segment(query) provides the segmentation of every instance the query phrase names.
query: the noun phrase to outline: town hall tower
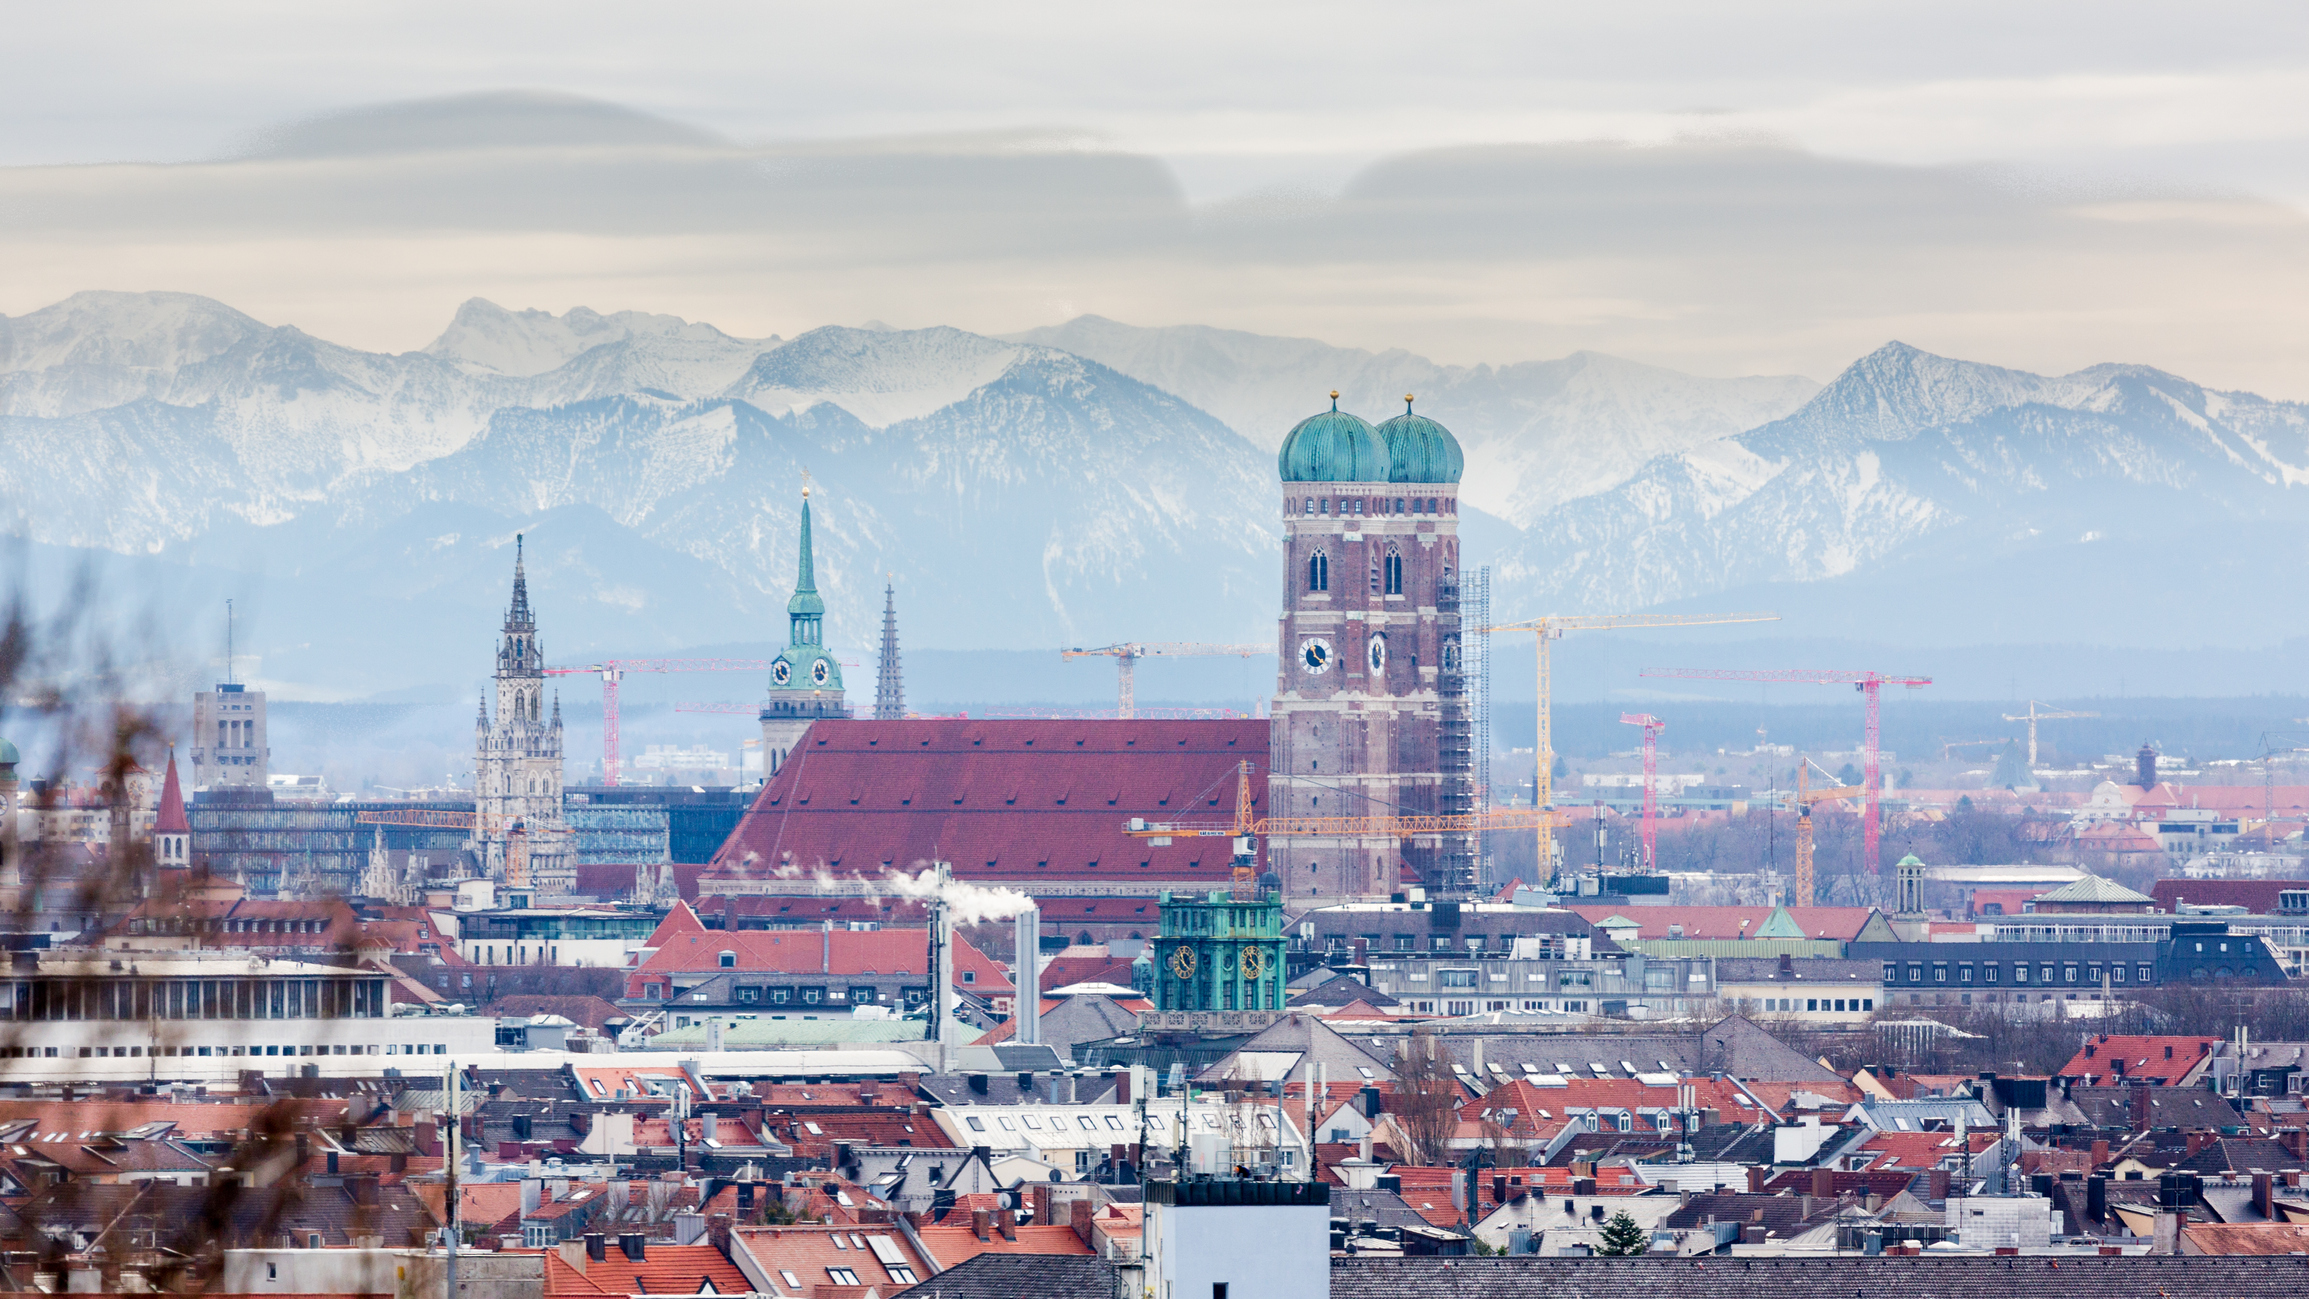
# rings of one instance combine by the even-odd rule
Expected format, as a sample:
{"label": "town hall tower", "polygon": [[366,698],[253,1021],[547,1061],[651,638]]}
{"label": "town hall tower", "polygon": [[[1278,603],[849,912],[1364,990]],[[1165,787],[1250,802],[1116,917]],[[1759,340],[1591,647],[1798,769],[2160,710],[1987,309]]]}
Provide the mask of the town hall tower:
{"label": "town hall tower", "polygon": [[512,827],[518,822],[528,838],[529,883],[541,894],[567,893],[574,882],[574,870],[556,833],[562,820],[563,726],[557,696],[547,702],[542,644],[527,593],[522,539],[518,535],[512,599],[502,626],[494,673],[495,719],[487,695],[481,700],[476,725],[475,790],[476,813],[475,838],[486,874],[503,875]]}

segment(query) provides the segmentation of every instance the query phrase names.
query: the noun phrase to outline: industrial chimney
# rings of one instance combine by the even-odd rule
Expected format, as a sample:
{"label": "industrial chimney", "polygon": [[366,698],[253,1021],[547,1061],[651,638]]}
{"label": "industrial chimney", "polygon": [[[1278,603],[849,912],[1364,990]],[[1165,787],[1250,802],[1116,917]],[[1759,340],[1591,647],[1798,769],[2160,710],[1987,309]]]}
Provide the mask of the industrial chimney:
{"label": "industrial chimney", "polygon": [[2157,783],[2157,771],[2158,755],[2149,742],[2145,741],[2136,755],[2137,773],[2137,784],[2145,791],[2154,788]]}
{"label": "industrial chimney", "polygon": [[1015,915],[1014,924],[1015,974],[1013,980],[1016,996],[1017,1027],[1012,1040],[1020,1044],[1039,1044],[1039,1008],[1041,997],[1039,977],[1040,916],[1038,907],[1031,907]]}

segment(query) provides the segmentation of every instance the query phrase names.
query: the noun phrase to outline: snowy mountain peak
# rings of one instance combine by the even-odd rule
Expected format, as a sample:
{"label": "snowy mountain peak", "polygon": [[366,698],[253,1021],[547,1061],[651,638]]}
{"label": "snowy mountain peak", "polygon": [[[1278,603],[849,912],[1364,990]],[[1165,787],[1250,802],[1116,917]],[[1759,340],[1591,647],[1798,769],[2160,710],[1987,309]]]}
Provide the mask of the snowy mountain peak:
{"label": "snowy mountain peak", "polygon": [[1814,436],[1832,431],[1838,437],[1866,440],[1900,440],[1926,428],[2044,399],[2052,381],[2030,373],[1942,357],[1894,340],[1855,361],[1809,401],[1781,422],[1791,430]]}
{"label": "snowy mountain peak", "polygon": [[249,338],[268,332],[270,327],[216,300],[193,294],[166,292],[82,291],[51,305],[15,318],[0,317],[0,374],[43,370],[68,365],[110,365],[169,371],[210,359]]}
{"label": "snowy mountain peak", "polygon": [[761,356],[724,394],[773,413],[801,410],[821,402],[832,402],[871,428],[881,428],[953,405],[1002,375],[1025,354],[1042,351],[947,327],[912,330],[885,330],[827,327],[808,332]]}
{"label": "snowy mountain peak", "polygon": [[593,348],[639,338],[676,340],[717,349],[723,345],[755,342],[766,348],[777,340],[736,340],[709,324],[687,321],[675,316],[626,311],[605,315],[581,306],[559,315],[536,309],[513,311],[476,297],[462,304],[448,328],[422,351],[472,374],[530,377],[553,371]]}

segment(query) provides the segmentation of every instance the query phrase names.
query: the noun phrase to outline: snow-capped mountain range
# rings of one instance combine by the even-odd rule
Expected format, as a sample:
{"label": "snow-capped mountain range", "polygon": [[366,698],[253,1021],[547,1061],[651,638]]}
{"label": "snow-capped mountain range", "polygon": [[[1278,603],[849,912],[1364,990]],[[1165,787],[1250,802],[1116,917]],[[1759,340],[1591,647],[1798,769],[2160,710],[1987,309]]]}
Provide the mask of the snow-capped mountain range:
{"label": "snow-capped mountain range", "polygon": [[1798,376],[1709,379],[1587,351],[1553,361],[1451,367],[1397,349],[1383,353],[1197,326],[1141,328],[1087,316],[1014,337],[1082,355],[1172,392],[1215,414],[1252,442],[1273,451],[1295,422],[1312,412],[1308,398],[1337,388],[1344,407],[1380,420],[1400,411],[1405,394],[1416,395],[1422,411],[1454,429],[1467,456],[1464,497],[1490,513],[1525,527],[1553,506],[1622,484],[1648,460],[1728,437],[1793,411],[1820,389],[1817,382]]}
{"label": "snow-capped mountain range", "polygon": [[[345,348],[189,294],[88,293],[0,323],[0,487],[35,580],[54,581],[92,554],[180,658],[209,655],[225,597],[238,599],[257,679],[302,696],[347,697],[478,678],[506,592],[514,534],[527,534],[532,592],[555,660],[781,640],[806,470],[832,641],[853,660],[852,695],[868,692],[883,583],[894,582],[910,646],[1025,649],[1130,638],[1253,641],[1271,635],[1277,573],[1273,446],[1335,386],[1345,407],[1383,419],[1409,390],[1468,447],[1469,562],[1494,562],[1501,614],[1714,601],[1794,610],[1831,635],[1865,634],[1880,617],[1935,620],[1940,639],[2087,639],[2140,644],[2138,592],[2096,576],[2110,562],[2216,599],[2232,599],[2304,553],[2309,426],[2304,409],[2118,365],[2047,379],[1887,345],[1821,389],[1801,378],[1705,379],[1594,354],[1520,365],[1467,367],[1195,327],[1142,330],[1090,317],[1005,340],[949,329],[820,328],[790,339],[733,337],[704,324],[642,313],[512,311],[473,300],[427,348],[395,356]],[[2253,643],[2304,619],[2256,607]]]}

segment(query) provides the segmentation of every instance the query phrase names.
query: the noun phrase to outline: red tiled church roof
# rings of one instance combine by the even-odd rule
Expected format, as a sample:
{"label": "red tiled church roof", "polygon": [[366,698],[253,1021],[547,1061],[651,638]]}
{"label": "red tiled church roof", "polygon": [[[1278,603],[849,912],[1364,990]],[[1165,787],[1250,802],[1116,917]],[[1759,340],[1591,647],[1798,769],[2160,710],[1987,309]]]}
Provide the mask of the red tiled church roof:
{"label": "red tiled church roof", "polygon": [[167,763],[163,790],[153,828],[154,833],[189,835],[190,831],[176,763],[172,747]]}
{"label": "red tiled church roof", "polygon": [[949,861],[958,877],[1029,888],[1039,881],[1224,882],[1229,871],[1228,839],[1182,837],[1160,848],[1122,833],[1129,817],[1223,820],[1233,817],[1236,764],[1251,761],[1252,806],[1264,809],[1268,724],[1263,720],[1048,720],[912,719],[902,721],[820,720],[766,786],[712,864],[700,888],[710,895],[719,879],[772,877],[779,869],[873,875],[889,870],[913,871],[932,860]]}

